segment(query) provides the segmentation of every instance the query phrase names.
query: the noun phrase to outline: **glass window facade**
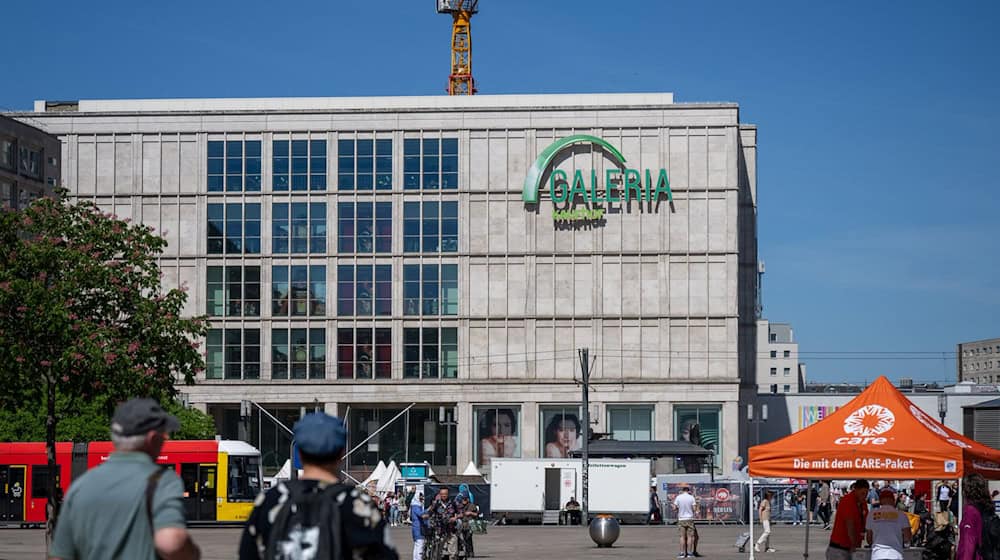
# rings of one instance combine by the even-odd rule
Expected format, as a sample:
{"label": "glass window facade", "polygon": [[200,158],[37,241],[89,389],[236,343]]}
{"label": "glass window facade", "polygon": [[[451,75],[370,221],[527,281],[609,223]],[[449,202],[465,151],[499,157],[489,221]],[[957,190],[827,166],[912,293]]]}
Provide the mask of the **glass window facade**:
{"label": "glass window facade", "polygon": [[338,253],[360,253],[364,254],[383,253],[390,253],[392,249],[392,202],[359,201],[338,203]]}
{"label": "glass window facade", "polygon": [[274,203],[272,207],[272,253],[277,254],[324,254],[326,250],[326,203],[318,202],[291,202],[289,203]]}
{"label": "glass window facade", "polygon": [[208,141],[207,168],[207,188],[209,192],[259,192],[261,188],[261,140],[230,140],[224,141]]}
{"label": "glass window facade", "polygon": [[514,458],[521,457],[520,424],[520,406],[474,407],[474,413],[476,426],[475,445],[475,456],[476,464],[482,467],[488,466],[490,458]]}
{"label": "glass window facade", "polygon": [[351,191],[392,190],[392,161],[393,143],[391,139],[339,139],[338,144],[338,190],[345,191]]}
{"label": "glass window facade", "polygon": [[403,328],[403,334],[404,354],[403,377],[417,379],[457,378],[458,354],[457,328],[449,327],[425,327],[423,328]]}
{"label": "glass window facade", "polygon": [[272,317],[324,316],[326,311],[326,267],[322,265],[277,265],[272,267]]}
{"label": "glass window facade", "polygon": [[391,298],[392,290],[392,265],[339,265],[337,271],[337,290],[338,294],[337,309],[337,316],[389,316],[392,312]]}
{"label": "glass window facade", "polygon": [[649,406],[608,406],[608,425],[613,439],[623,441],[649,441],[653,439],[653,408]]}
{"label": "glass window facade", "polygon": [[392,337],[391,328],[367,328],[339,328],[337,335],[337,377],[341,379],[388,379],[392,377],[391,351],[391,341]]}
{"label": "glass window facade", "polygon": [[327,140],[314,140],[296,139],[294,140],[273,140],[272,145],[272,191],[326,191],[327,153]]}
{"label": "glass window facade", "polygon": [[28,146],[19,145],[20,163],[20,174],[37,179],[41,179],[42,173],[42,165],[43,157],[41,149],[34,149]]}
{"label": "glass window facade", "polygon": [[402,412],[404,408],[377,408],[351,407],[347,421],[348,429],[348,448],[354,448],[385,425],[385,428],[348,457],[349,467],[374,466],[382,459],[392,458],[398,462],[427,462],[436,468],[440,466],[455,466],[457,439],[455,422],[442,423],[438,407],[414,407],[393,423],[388,423]]}
{"label": "glass window facade", "polygon": [[325,328],[279,328],[272,329],[272,379],[325,379],[326,344],[325,337]]}
{"label": "glass window facade", "polygon": [[209,254],[259,254],[261,250],[260,234],[261,228],[260,203],[209,203],[207,207],[207,249]]}
{"label": "glass window facade", "polygon": [[210,316],[222,316],[237,317],[241,316],[256,317],[260,315],[260,266],[207,266],[207,308],[206,313]]}
{"label": "glass window facade", "polygon": [[456,264],[404,264],[404,315],[414,316],[419,315],[458,315],[458,268]]}
{"label": "glass window facade", "polygon": [[260,329],[250,329],[216,328],[210,329],[207,336],[206,379],[225,379],[229,380],[250,379],[260,379]]}
{"label": "glass window facade", "polygon": [[423,202],[404,202],[404,252],[411,253],[445,253],[458,251],[458,201],[425,201]]}
{"label": "glass window facade", "polygon": [[6,169],[12,171],[16,170],[16,144],[14,139],[9,137],[0,137],[0,168]]}
{"label": "glass window facade", "polygon": [[716,467],[721,466],[720,445],[722,436],[720,429],[721,405],[701,405],[697,406],[674,406],[674,430],[678,440],[687,441],[715,452]]}
{"label": "glass window facade", "polygon": [[458,141],[454,138],[437,139],[433,138],[404,140],[404,188],[408,190],[435,190],[439,189],[454,190],[458,188]]}

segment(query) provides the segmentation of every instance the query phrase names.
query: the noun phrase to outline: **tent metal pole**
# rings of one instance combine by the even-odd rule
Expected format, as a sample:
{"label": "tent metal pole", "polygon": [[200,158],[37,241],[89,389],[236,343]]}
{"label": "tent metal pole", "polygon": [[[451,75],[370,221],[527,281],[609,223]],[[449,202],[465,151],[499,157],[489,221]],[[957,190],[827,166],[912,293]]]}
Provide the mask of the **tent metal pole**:
{"label": "tent metal pole", "polygon": [[[958,485],[957,496],[954,498],[958,500],[958,509],[960,514],[964,513],[962,508],[963,504],[962,502],[963,482],[963,477],[958,477]],[[961,525],[956,517],[956,525],[959,529],[956,531],[955,542],[955,550],[958,551],[958,546],[960,539],[960,532]]]}
{"label": "tent metal pole", "polygon": [[755,551],[756,543],[754,539],[754,489],[753,478],[752,474],[749,478],[749,497],[748,501],[749,519],[749,539],[748,543],[749,551],[749,560],[755,560]]}
{"label": "tent metal pole", "polygon": [[807,478],[806,497],[806,508],[807,510],[805,518],[806,529],[805,530],[805,544],[803,556],[804,560],[808,560],[809,552],[810,517],[813,511],[812,496],[812,480]]}

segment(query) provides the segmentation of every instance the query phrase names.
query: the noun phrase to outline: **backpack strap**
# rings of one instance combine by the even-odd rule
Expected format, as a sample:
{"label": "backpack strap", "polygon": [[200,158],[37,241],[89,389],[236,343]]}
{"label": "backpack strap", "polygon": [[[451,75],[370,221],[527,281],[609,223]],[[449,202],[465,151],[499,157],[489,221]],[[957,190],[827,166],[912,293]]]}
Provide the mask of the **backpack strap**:
{"label": "backpack strap", "polygon": [[149,475],[144,493],[145,501],[145,507],[146,515],[150,528],[153,539],[154,547],[154,555],[159,559],[159,555],[155,549],[155,528],[153,522],[153,503],[157,487],[160,480],[168,467],[157,465],[157,469]]}

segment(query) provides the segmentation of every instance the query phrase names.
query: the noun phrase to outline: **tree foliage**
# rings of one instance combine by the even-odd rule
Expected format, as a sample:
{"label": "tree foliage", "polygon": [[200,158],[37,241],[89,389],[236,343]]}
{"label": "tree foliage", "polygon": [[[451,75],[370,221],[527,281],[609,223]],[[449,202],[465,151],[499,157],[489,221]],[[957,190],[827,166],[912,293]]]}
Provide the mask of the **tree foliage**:
{"label": "tree foliage", "polygon": [[[55,469],[55,447],[60,419],[56,405],[63,401],[65,418],[75,418],[85,406],[97,406],[109,415],[117,403],[140,395],[164,401],[176,395],[175,381],[192,384],[196,373],[205,367],[196,339],[207,333],[204,319],[180,317],[188,295],[181,289],[164,290],[157,260],[168,242],[146,225],[134,225],[102,212],[92,202],[70,202],[62,191],[58,198],[42,198],[20,211],[0,210],[0,410],[44,410],[49,468]],[[55,477],[50,478],[48,511],[55,512]]]}
{"label": "tree foliage", "polygon": [[[110,416],[106,408],[95,401],[87,401],[77,400],[70,411],[68,399],[64,397],[57,400],[56,410],[60,420],[57,426],[56,441],[88,442],[93,441],[108,441],[110,432]],[[45,429],[46,413],[43,407],[22,407],[12,410],[0,410],[0,441],[45,441]],[[202,439],[213,439],[216,433],[215,424],[212,417],[196,409],[186,409],[175,401],[170,401],[164,407],[167,411],[176,416],[180,422],[180,429],[171,435],[171,439],[177,440]]]}
{"label": "tree foliage", "polygon": [[134,225],[102,212],[91,202],[71,203],[62,196],[58,199],[42,198],[23,211],[0,211],[0,405],[7,409],[46,402],[46,389],[52,386],[71,403],[81,399],[112,409],[116,403],[134,396],[147,396],[163,400],[176,394],[175,381],[190,383],[205,364],[195,339],[205,334],[205,320],[180,317],[188,295],[181,289],[163,290],[157,259],[167,244],[146,225]]}

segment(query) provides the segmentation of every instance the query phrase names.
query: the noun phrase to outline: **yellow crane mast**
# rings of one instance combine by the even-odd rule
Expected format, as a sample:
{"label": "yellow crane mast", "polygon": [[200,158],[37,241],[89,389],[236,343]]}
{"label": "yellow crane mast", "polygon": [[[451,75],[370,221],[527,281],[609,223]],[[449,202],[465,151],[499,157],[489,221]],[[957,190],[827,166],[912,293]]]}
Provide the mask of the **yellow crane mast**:
{"label": "yellow crane mast", "polygon": [[436,0],[438,13],[445,13],[453,16],[452,39],[451,72],[449,76],[448,95],[471,95],[476,93],[472,72],[471,51],[471,38],[470,25],[472,16],[478,12],[478,0]]}

